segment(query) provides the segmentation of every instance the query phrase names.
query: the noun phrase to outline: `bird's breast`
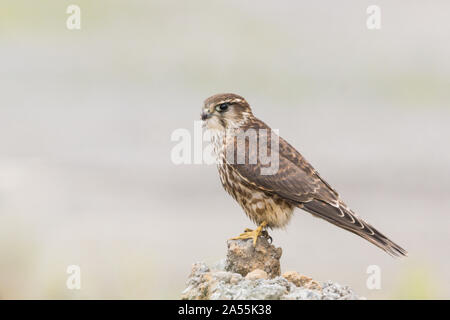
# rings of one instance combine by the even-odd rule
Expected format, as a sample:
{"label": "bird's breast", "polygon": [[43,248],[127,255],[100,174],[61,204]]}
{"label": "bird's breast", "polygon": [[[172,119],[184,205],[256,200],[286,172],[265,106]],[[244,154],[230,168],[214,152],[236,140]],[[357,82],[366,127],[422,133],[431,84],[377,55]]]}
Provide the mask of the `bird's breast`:
{"label": "bird's breast", "polygon": [[283,227],[288,224],[293,213],[294,207],[277,195],[261,191],[256,187],[250,184],[241,177],[230,165],[226,163],[218,164],[218,168],[220,179],[224,188],[239,204],[250,219],[258,225],[265,221],[267,222],[270,228],[278,228]]}
{"label": "bird's breast", "polygon": [[224,189],[236,200],[250,219],[257,224],[261,224],[265,220],[270,228],[276,228],[283,227],[288,224],[294,210],[294,206],[284,200],[276,194],[262,191],[241,177],[227,161],[227,143],[234,143],[234,139],[227,139],[226,135],[220,132],[216,132],[212,137],[213,148],[217,158],[217,164],[219,176]]}

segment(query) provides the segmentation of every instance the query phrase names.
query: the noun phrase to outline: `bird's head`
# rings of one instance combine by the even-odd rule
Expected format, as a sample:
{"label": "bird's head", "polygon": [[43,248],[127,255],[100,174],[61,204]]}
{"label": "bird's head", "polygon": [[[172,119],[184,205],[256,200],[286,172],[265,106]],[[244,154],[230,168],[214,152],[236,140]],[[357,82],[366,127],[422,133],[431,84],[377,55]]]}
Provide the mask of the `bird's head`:
{"label": "bird's head", "polygon": [[217,94],[210,97],[205,100],[201,115],[201,119],[204,121],[204,125],[209,129],[223,131],[229,129],[238,128],[242,126],[252,114],[251,108],[245,99],[238,95],[230,93],[226,93],[222,94]]}

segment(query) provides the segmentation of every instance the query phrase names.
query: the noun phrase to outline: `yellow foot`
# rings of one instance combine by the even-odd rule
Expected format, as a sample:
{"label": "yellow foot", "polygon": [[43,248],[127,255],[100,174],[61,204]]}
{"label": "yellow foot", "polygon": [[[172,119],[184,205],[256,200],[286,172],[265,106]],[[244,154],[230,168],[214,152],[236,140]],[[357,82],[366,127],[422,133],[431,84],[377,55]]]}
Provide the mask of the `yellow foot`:
{"label": "yellow foot", "polygon": [[247,228],[243,233],[236,237],[229,239],[232,240],[236,240],[243,239],[241,240],[249,239],[253,239],[253,246],[256,246],[257,238],[260,236],[266,236],[267,232],[263,229],[267,226],[267,222],[263,221],[260,226],[257,227],[257,229],[253,230]]}

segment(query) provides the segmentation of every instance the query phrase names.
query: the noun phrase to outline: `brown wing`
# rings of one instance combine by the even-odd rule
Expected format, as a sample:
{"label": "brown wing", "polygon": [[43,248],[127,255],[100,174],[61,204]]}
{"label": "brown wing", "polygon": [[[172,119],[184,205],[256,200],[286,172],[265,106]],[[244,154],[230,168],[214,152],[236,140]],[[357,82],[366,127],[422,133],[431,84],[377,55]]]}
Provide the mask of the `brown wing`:
{"label": "brown wing", "polygon": [[[244,180],[258,188],[264,191],[275,193],[287,200],[297,203],[303,203],[317,199],[338,207],[339,201],[339,196],[337,192],[321,178],[315,169],[303,158],[301,154],[281,137],[276,136],[279,140],[279,150],[274,149],[270,149],[272,139],[271,130],[268,126],[261,121],[254,119],[248,127],[243,128],[244,132],[248,131],[249,127],[257,132],[262,132],[267,129],[267,154],[274,159],[279,159],[278,170],[266,175],[262,174],[262,169],[270,167],[271,163],[266,165],[262,164],[259,157],[255,155],[259,148],[251,148],[247,143],[245,146],[245,163],[241,164],[237,161],[238,153],[244,148],[239,148],[235,138],[234,145],[228,144],[228,148],[232,147],[234,152],[234,159],[229,163]],[[254,164],[248,159],[255,159],[258,161]]]}
{"label": "brown wing", "polygon": [[[246,155],[244,164],[230,163],[231,167],[248,183],[263,191],[277,195],[312,214],[360,236],[376,245],[392,255],[406,255],[406,251],[394,243],[351,211],[340,199],[338,194],[327,182],[322,179],[318,173],[303,157],[298,151],[283,139],[279,137],[279,150],[274,149],[270,150],[271,142],[270,128],[262,122],[256,119],[250,122],[247,128],[243,127],[244,131],[250,127],[258,132],[266,130],[266,134],[268,153],[272,158],[279,160],[278,170],[268,175],[262,175],[262,168],[269,168],[271,164],[263,165],[255,154],[258,148],[251,148],[247,143],[244,148]],[[238,145],[235,140],[234,146],[235,158],[237,160]],[[249,159],[256,159],[258,162],[250,162]]]}

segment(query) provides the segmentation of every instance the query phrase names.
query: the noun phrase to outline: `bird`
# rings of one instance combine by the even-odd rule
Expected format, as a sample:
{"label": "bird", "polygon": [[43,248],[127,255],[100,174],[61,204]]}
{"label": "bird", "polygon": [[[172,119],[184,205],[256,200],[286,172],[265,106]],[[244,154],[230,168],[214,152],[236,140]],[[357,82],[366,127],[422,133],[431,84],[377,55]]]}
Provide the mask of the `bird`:
{"label": "bird", "polygon": [[[252,239],[254,247],[259,237],[268,235],[268,229],[284,228],[290,221],[296,208],[301,209],[332,224],[359,236],[385,251],[393,257],[407,256],[407,251],[384,235],[350,209],[343,201],[337,191],[330,186],[298,151],[261,120],[255,117],[249,103],[242,96],[232,93],[220,93],[207,98],[202,106],[201,117],[203,127],[210,133],[213,152],[217,158],[217,168],[222,186],[238,203],[247,215],[258,227],[254,230],[247,228],[238,236],[231,239]],[[262,161],[260,155],[265,152],[278,162],[273,172],[267,173],[270,164]],[[252,132],[255,136],[256,140],[247,132]],[[256,151],[252,143],[257,145]]]}

